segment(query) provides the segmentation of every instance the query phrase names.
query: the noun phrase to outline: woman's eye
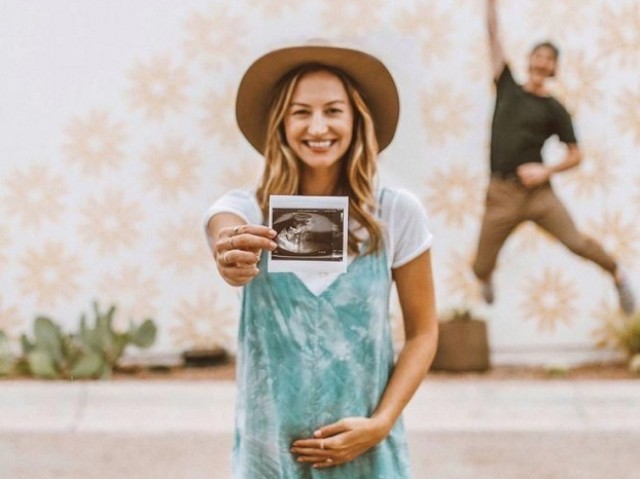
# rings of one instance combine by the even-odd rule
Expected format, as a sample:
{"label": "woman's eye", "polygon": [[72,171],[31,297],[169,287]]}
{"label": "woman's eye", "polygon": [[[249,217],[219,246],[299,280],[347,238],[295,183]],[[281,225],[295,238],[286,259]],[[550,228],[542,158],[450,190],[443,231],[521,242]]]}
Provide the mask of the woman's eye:
{"label": "woman's eye", "polygon": [[328,113],[333,115],[338,114],[342,112],[342,110],[338,108],[331,108],[327,110],[327,114]]}
{"label": "woman's eye", "polygon": [[309,113],[308,112],[307,110],[293,110],[291,114],[294,116],[303,116]]}

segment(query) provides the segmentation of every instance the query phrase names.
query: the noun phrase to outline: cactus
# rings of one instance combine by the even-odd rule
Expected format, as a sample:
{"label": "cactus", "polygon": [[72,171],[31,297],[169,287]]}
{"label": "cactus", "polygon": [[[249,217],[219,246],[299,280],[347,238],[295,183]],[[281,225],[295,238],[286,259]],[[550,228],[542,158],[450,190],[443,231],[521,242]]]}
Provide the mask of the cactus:
{"label": "cactus", "polygon": [[88,327],[85,314],[81,319],[79,336],[85,345],[101,357],[103,365],[100,375],[104,377],[109,377],[113,369],[120,360],[126,348],[130,343],[140,348],[148,348],[155,342],[157,328],[151,319],[147,319],[138,327],[131,320],[128,330],[122,333],[114,330],[113,325],[113,319],[116,309],[113,305],[105,312],[101,312],[98,303],[94,302],[93,306],[95,318],[93,327]]}
{"label": "cactus", "polygon": [[48,379],[64,378],[69,379],[81,379],[95,377],[102,364],[96,354],[88,348],[79,343],[73,335],[67,335],[48,317],[41,316],[36,318],[34,326],[34,340],[30,341],[24,334],[21,339],[23,354],[26,359],[30,373],[37,377]]}
{"label": "cactus", "polygon": [[60,327],[50,319],[43,316],[36,318],[34,329],[34,341],[23,335],[21,339],[23,353],[30,373],[38,377],[51,379],[60,378],[74,379],[95,378],[108,378],[122,356],[126,347],[131,344],[144,349],[151,346],[155,340],[157,330],[152,320],[147,319],[138,327],[132,321],[127,332],[120,333],[113,330],[113,317],[116,309],[113,305],[103,314],[98,305],[95,301],[94,308],[95,319],[92,327],[88,326],[85,314],[81,316],[79,333],[75,334],[64,334]]}
{"label": "cactus", "polygon": [[14,360],[11,352],[8,338],[4,332],[0,329],[0,377],[7,376],[12,373],[13,369]]}

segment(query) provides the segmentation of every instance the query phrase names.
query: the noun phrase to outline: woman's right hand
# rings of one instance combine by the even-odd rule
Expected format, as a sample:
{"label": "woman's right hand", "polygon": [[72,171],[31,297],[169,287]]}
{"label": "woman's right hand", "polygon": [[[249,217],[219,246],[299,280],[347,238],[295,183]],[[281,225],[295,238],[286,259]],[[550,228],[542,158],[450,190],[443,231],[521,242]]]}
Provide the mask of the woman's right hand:
{"label": "woman's right hand", "polygon": [[242,225],[228,226],[220,229],[215,244],[215,257],[218,270],[223,279],[232,286],[242,286],[248,283],[259,273],[258,264],[260,260],[261,250],[273,251],[277,246],[273,240],[277,233],[268,226],[243,224]]}

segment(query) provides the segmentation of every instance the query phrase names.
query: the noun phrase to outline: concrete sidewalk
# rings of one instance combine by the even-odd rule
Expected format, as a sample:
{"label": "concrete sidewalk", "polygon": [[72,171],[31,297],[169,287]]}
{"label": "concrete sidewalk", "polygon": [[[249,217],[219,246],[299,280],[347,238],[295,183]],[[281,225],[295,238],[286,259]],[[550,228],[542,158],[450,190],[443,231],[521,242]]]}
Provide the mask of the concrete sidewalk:
{"label": "concrete sidewalk", "polygon": [[[101,382],[51,383],[24,381],[0,381],[0,479],[91,479],[121,478],[142,479],[229,478],[235,388],[232,382]],[[408,431],[415,478],[453,479],[568,478],[592,479],[610,477],[620,479],[640,477],[640,381],[490,381],[447,380],[424,383],[403,415]]]}

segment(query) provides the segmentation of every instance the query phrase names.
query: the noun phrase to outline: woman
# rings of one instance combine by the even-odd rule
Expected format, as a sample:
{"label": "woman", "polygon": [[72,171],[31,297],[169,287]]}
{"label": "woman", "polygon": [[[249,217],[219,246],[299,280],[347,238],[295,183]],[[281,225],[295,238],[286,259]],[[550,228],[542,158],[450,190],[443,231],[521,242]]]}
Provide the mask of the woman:
{"label": "woman", "polygon": [[[234,456],[234,477],[251,479],[284,478],[409,478],[409,463],[401,413],[425,375],[434,355],[437,332],[429,247],[432,239],[426,216],[418,200],[408,192],[374,188],[377,154],[390,143],[396,128],[399,108],[397,91],[391,75],[378,59],[354,49],[306,45],[273,51],[257,60],[245,74],[239,88],[235,113],[242,133],[265,158],[264,174],[256,191],[232,191],[216,202],[209,212],[208,233],[219,272],[228,284],[244,287],[238,346],[238,394]],[[333,275],[306,273],[268,273],[266,254],[276,249],[275,232],[265,225],[270,195],[349,196],[349,242],[350,263],[346,273]],[[396,283],[404,320],[406,341],[394,366],[389,321],[389,293],[392,281]]]}

